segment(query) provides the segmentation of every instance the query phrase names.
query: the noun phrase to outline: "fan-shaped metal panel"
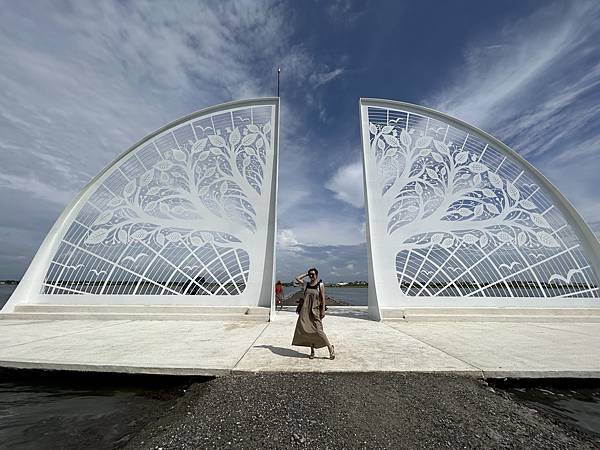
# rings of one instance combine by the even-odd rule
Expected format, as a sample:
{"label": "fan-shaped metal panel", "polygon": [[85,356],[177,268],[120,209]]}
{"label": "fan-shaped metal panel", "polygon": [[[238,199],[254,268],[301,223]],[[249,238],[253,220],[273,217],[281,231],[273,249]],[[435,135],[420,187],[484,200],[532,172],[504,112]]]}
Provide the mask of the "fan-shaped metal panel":
{"label": "fan-shaped metal panel", "polygon": [[268,245],[273,246],[275,196],[278,99],[260,99],[221,105],[191,115],[167,126],[134,146],[103,171],[65,212],[51,233],[55,237],[47,261],[35,261],[36,266],[46,266],[38,290],[41,298],[82,296],[94,302],[112,301],[140,302],[134,298],[141,295],[158,303],[180,303],[182,299],[164,300],[167,296],[194,296],[190,303],[203,303],[200,297],[221,298],[222,304],[230,304],[227,299],[236,298],[235,304],[258,304],[263,284],[271,286],[272,270],[272,251],[266,251]]}
{"label": "fan-shaped metal panel", "polygon": [[599,296],[598,280],[597,243],[585,241],[591,233],[563,198],[556,195],[548,181],[511,150],[483,132],[442,114],[416,106],[392,102],[363,100],[361,109],[369,234],[373,272],[388,277],[380,282],[395,286],[395,295],[389,289],[387,302],[392,306],[399,297],[477,297],[482,305],[490,298],[595,298]]}

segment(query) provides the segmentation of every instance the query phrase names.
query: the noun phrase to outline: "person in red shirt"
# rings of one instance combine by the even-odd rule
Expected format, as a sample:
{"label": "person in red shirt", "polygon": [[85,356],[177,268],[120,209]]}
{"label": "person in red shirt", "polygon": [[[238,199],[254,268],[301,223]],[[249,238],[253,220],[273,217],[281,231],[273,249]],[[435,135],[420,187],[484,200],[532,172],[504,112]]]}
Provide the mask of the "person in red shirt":
{"label": "person in red shirt", "polygon": [[278,280],[275,286],[276,302],[276,308],[278,307],[283,310],[283,305],[284,289],[282,283]]}

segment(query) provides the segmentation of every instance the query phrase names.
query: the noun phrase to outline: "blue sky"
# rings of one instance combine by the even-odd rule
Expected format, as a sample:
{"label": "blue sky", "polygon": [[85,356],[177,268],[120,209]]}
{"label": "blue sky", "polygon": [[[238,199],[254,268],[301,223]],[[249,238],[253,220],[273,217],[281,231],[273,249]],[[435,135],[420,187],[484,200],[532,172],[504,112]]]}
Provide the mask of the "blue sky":
{"label": "blue sky", "polygon": [[282,100],[278,218],[278,277],[287,280],[313,265],[327,281],[366,279],[366,254],[358,114],[358,97],[376,97],[413,102],[441,110],[484,129],[519,152],[543,172],[565,194],[596,233],[600,232],[600,203],[597,179],[600,167],[600,2],[503,1],[499,2],[455,1],[338,1],[136,2],[17,2],[0,0],[0,165],[0,278],[20,278],[54,220],[74,195],[112,159],[148,133],[187,113],[229,100],[275,95],[275,67],[282,66]]}

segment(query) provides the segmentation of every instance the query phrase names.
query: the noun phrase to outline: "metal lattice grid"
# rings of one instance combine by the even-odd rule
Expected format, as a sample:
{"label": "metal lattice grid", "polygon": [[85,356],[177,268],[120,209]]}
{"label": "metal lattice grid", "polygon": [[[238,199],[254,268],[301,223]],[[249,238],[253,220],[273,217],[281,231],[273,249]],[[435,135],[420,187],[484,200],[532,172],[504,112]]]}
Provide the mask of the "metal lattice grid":
{"label": "metal lattice grid", "polygon": [[252,261],[264,259],[264,232],[270,205],[271,175],[273,171],[273,147],[275,104],[231,108],[193,117],[159,133],[130,151],[107,169],[104,175],[88,191],[87,198],[66,230],[52,257],[41,287],[41,294],[132,295],[209,295],[230,296],[244,294],[250,277]]}
{"label": "metal lattice grid", "polygon": [[372,191],[368,214],[381,214],[385,219],[373,221],[378,228],[371,231],[371,239],[379,240],[378,249],[382,249],[373,270],[382,264],[392,265],[401,295],[411,297],[537,297],[542,298],[573,297],[599,297],[598,277],[586,248],[579,237],[573,220],[565,215],[558,200],[531,170],[517,156],[489,140],[478,129],[457,125],[438,113],[430,114],[423,107],[367,106],[363,111],[363,136],[368,136],[368,146],[364,148],[368,190]]}

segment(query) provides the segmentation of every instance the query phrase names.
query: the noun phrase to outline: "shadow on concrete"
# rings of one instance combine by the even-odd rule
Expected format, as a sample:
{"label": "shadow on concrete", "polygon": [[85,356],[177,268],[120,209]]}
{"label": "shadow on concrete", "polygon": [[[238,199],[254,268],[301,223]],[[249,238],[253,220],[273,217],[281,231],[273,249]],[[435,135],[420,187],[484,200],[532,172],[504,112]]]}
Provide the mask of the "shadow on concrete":
{"label": "shadow on concrete", "polygon": [[270,345],[259,345],[253,347],[258,348],[265,348],[271,351],[271,352],[280,356],[290,357],[303,358],[308,358],[310,354],[306,353],[302,353],[288,348],[278,347]]}

